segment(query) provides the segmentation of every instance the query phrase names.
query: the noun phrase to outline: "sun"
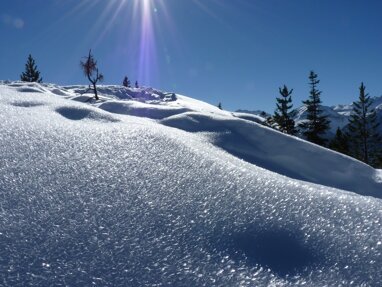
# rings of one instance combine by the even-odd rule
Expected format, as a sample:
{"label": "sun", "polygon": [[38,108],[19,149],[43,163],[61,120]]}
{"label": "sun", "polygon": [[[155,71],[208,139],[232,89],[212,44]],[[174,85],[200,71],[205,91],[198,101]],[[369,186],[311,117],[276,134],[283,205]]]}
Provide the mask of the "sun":
{"label": "sun", "polygon": [[[94,24],[90,27],[89,32],[84,38],[84,41],[91,42],[91,47],[95,49],[110,39],[110,35],[118,31],[118,46],[126,46],[125,50],[129,50],[129,57],[132,53],[137,54],[134,59],[134,64],[131,59],[127,60],[129,66],[133,64],[135,68],[136,77],[140,83],[145,83],[150,84],[151,79],[155,76],[157,64],[157,59],[156,54],[158,47],[157,48],[156,34],[162,32],[158,28],[166,25],[154,25],[155,18],[158,18],[159,10],[162,12],[161,17],[168,17],[165,0],[82,0],[60,21],[68,21],[72,16],[80,13],[87,14],[94,14],[95,18]],[[121,57],[126,55],[115,55],[114,57]]]}
{"label": "sun", "polygon": [[[168,48],[163,47],[164,44],[162,40],[164,34],[171,34],[174,40],[174,45],[179,48],[176,52],[182,51],[181,44],[178,40],[176,28],[171,15],[174,11],[170,1],[162,0],[80,0],[76,6],[70,12],[66,14],[62,21],[68,21],[75,15],[87,14],[88,15],[94,15],[94,22],[89,28],[89,32],[84,36],[83,41],[89,43],[90,47],[96,50],[100,46],[105,46],[105,42],[115,41],[115,50],[108,55],[108,59],[123,59],[126,63],[126,70],[133,66],[134,73],[133,77],[143,84],[150,85],[153,79],[158,79],[159,71],[157,54]],[[198,8],[209,14],[213,14],[209,6],[201,0],[189,0]],[[210,0],[214,3],[219,0]]]}
{"label": "sun", "polygon": [[155,77],[157,62],[157,42],[156,38],[159,31],[155,29],[154,24],[155,19],[159,6],[161,11],[166,11],[166,6],[164,0],[109,0],[106,10],[113,11],[111,17],[109,17],[110,25],[114,25],[113,24],[117,18],[122,17],[126,18],[126,26],[135,27],[133,32],[130,28],[129,33],[135,34],[139,34],[138,44],[137,71],[136,71],[138,80],[144,84],[149,84],[153,77]]}

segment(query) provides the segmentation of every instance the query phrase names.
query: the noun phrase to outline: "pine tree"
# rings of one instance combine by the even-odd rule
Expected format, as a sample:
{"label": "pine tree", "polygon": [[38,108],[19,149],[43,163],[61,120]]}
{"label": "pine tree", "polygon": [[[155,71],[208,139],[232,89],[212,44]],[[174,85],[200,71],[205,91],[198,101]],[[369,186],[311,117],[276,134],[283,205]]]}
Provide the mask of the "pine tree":
{"label": "pine tree", "polygon": [[222,105],[220,101],[217,106],[221,111],[222,109]]}
{"label": "pine tree", "polygon": [[350,116],[348,130],[349,128],[349,134],[351,138],[351,155],[368,164],[375,165],[379,162],[381,155],[382,136],[378,134],[377,129],[379,125],[375,110],[370,108],[372,104],[372,100],[365,91],[366,87],[361,83],[358,101],[353,103],[353,108],[352,113]]}
{"label": "pine tree", "polygon": [[274,120],[273,116],[270,116],[266,118],[265,125],[274,129],[276,129],[276,125],[277,125]]}
{"label": "pine tree", "polygon": [[130,80],[129,80],[127,76],[125,76],[123,82],[123,86],[130,88],[131,86]]}
{"label": "pine tree", "polygon": [[40,77],[40,73],[37,69],[37,67],[35,63],[35,61],[31,55],[32,54],[29,54],[27,62],[25,65],[25,72],[23,72],[20,76],[20,80],[26,82],[36,82],[40,83],[42,82],[42,78]]}
{"label": "pine tree", "polygon": [[96,100],[100,100],[99,99],[97,91],[97,86],[96,86],[98,81],[102,81],[104,77],[103,76],[103,75],[99,73],[99,71],[97,67],[97,61],[96,61],[91,53],[91,50],[89,50],[89,53],[87,57],[85,57],[86,61],[80,61],[80,65],[85,75],[91,83],[93,87],[91,88],[94,92],[95,98]]}
{"label": "pine tree", "polygon": [[329,148],[338,152],[348,155],[350,154],[349,139],[349,138],[346,133],[343,133],[341,129],[338,126],[335,137],[331,140],[329,144]]}
{"label": "pine tree", "polygon": [[264,118],[268,117],[267,116],[267,113],[265,111],[261,111],[260,116]]}
{"label": "pine tree", "polygon": [[138,81],[136,81],[135,84],[135,88],[139,88]]}
{"label": "pine tree", "polygon": [[320,96],[322,92],[317,89],[317,85],[321,82],[317,79],[317,75],[311,70],[309,77],[310,82],[309,85],[311,86],[309,99],[302,102],[307,108],[307,120],[298,126],[304,131],[302,133],[308,141],[321,145],[325,145],[327,141],[323,136],[329,130],[330,126],[330,122],[327,118],[327,116],[323,115],[323,112],[321,108],[321,101]]}
{"label": "pine tree", "polygon": [[296,134],[295,123],[292,117],[293,115],[292,111],[289,111],[293,108],[291,95],[293,91],[293,88],[289,91],[286,85],[284,85],[283,88],[279,88],[279,92],[282,98],[276,98],[277,102],[276,105],[277,107],[273,117],[274,122],[278,125],[278,127],[281,132],[293,135]]}

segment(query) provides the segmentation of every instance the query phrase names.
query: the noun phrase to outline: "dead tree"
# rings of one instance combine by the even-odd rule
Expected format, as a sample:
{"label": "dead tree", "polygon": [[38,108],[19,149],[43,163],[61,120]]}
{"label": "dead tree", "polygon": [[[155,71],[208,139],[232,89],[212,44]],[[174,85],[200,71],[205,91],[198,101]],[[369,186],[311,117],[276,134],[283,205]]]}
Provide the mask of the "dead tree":
{"label": "dead tree", "polygon": [[85,59],[85,60],[80,62],[80,65],[85,75],[88,79],[93,87],[89,89],[94,91],[95,99],[99,100],[98,94],[97,91],[97,82],[102,81],[104,77],[103,76],[99,71],[97,67],[97,61],[96,61],[91,53],[91,50],[89,50],[89,54]]}

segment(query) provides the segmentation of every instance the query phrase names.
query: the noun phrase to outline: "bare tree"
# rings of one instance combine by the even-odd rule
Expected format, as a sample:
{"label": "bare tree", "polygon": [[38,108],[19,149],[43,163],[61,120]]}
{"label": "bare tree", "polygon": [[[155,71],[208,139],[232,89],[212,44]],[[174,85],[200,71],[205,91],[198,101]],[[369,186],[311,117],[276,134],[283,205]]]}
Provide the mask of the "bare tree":
{"label": "bare tree", "polygon": [[104,77],[103,76],[99,71],[97,67],[97,61],[96,61],[91,53],[91,50],[89,50],[89,54],[86,58],[85,56],[85,61],[80,61],[80,65],[85,75],[91,83],[93,88],[89,88],[89,89],[94,91],[95,99],[99,100],[98,94],[97,91],[97,86],[96,86],[98,81],[102,81]]}

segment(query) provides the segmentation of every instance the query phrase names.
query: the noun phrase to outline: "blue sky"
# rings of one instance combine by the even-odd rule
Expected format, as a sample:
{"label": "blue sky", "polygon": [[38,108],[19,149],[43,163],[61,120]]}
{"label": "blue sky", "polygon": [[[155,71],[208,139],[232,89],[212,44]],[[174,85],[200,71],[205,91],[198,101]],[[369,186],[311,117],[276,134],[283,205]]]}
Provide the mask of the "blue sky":
{"label": "blue sky", "polygon": [[308,97],[308,74],[311,69],[319,75],[323,104],[350,103],[358,97],[358,88],[362,80],[371,96],[382,96],[382,1],[330,0],[122,0],[2,0],[0,4],[0,32],[2,44],[0,48],[0,79],[18,80],[29,52],[33,55],[45,81],[60,84],[88,84],[79,67],[79,62],[91,47],[105,78],[105,84],[120,84],[125,74],[133,81],[138,80],[141,84],[169,91],[175,91],[214,104],[222,102],[223,108],[230,110],[242,109],[274,111],[278,88],[284,84],[295,90],[292,95],[295,107]]}

